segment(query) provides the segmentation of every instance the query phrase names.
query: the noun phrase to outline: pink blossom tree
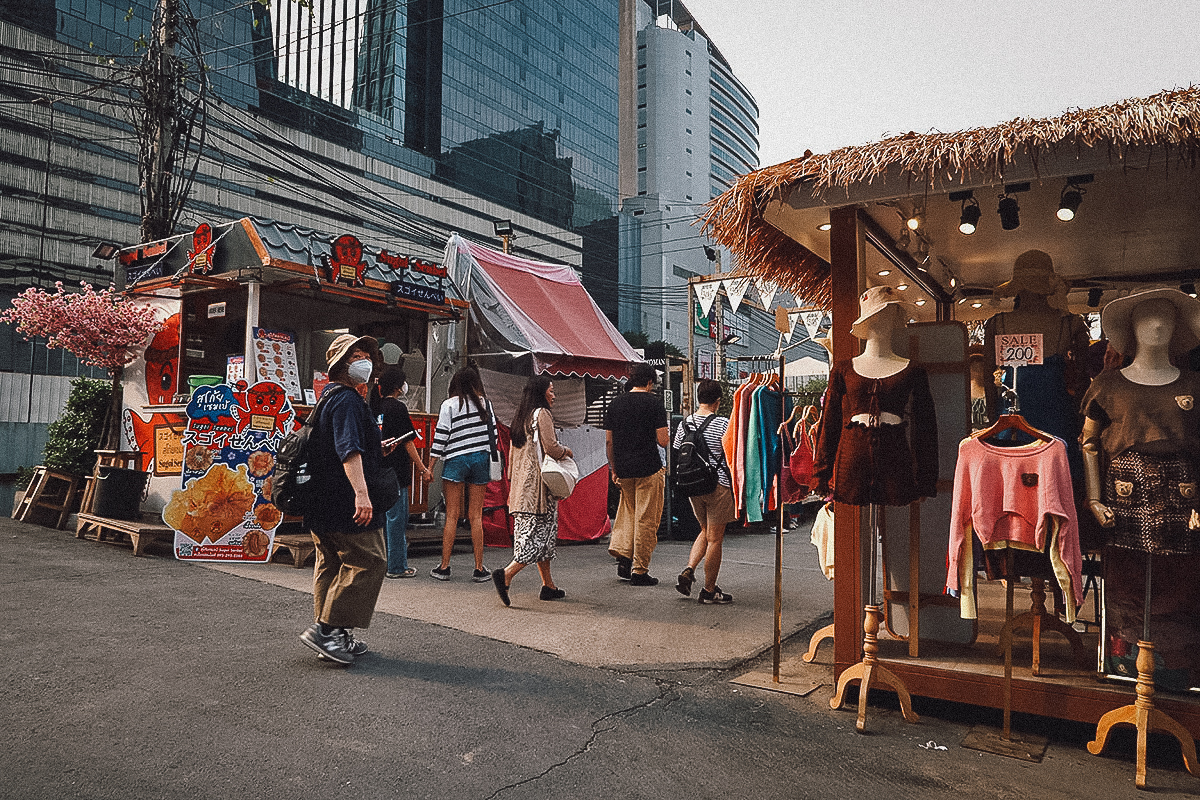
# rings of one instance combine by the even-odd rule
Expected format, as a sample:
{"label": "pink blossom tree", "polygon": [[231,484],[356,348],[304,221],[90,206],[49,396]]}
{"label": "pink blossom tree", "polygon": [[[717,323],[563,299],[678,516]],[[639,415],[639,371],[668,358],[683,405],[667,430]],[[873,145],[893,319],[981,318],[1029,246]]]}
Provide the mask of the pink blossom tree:
{"label": "pink blossom tree", "polygon": [[135,359],[141,346],[163,327],[153,309],[136,304],[123,294],[106,289],[97,292],[88,283],[81,283],[82,292],[66,293],[61,282],[56,282],[54,295],[35,287],[28,289],[12,300],[12,307],[0,313],[0,320],[16,324],[17,330],[27,339],[45,337],[49,348],[62,348],[76,355],[83,363],[106,369],[113,381],[113,402],[107,427],[105,449],[116,450],[119,444],[119,421],[122,403],[121,380],[123,367]]}

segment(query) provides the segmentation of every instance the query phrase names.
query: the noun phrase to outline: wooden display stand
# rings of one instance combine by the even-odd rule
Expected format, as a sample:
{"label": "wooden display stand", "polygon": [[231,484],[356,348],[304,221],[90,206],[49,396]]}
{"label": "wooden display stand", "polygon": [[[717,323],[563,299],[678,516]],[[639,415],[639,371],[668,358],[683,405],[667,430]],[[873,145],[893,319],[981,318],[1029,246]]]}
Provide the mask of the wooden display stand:
{"label": "wooden display stand", "polygon": [[834,625],[830,624],[820,629],[814,633],[810,640],[808,651],[802,656],[802,660],[806,663],[810,663],[815,659],[817,650],[822,642],[829,640],[835,639]]}
{"label": "wooden display stand", "polygon": [[[1003,653],[1006,647],[1011,645],[1011,637],[1018,631],[1027,630],[1031,632],[1032,655],[1031,674],[1035,676],[1041,676],[1040,653],[1041,635],[1043,631],[1057,632],[1063,635],[1071,646],[1076,663],[1082,667],[1087,661],[1087,652],[1079,632],[1055,615],[1048,612],[1046,606],[1045,580],[1041,578],[1031,578],[1031,610],[1007,620],[1000,634],[1000,652]],[[1006,577],[1011,584],[1014,579],[1011,575]]]}
{"label": "wooden display stand", "polygon": [[52,513],[49,518],[54,521],[53,527],[63,529],[76,501],[82,478],[77,475],[50,470],[43,466],[37,466],[25,495],[14,511],[13,518],[23,522],[31,522],[36,513],[41,509]]}
{"label": "wooden display stand", "polygon": [[879,539],[881,514],[878,505],[871,504],[870,509],[870,573],[869,594],[872,600],[864,608],[864,624],[863,659],[845,670],[839,678],[834,697],[830,701],[830,708],[836,710],[843,706],[845,692],[851,682],[860,681],[856,730],[861,733],[865,731],[867,700],[872,681],[876,679],[897,692],[903,717],[907,722],[916,723],[920,718],[912,709],[911,697],[902,680],[878,661],[878,633],[883,615],[875,600],[875,566],[878,558],[877,545]]}
{"label": "wooden display stand", "polygon": [[1171,734],[1180,742],[1182,756],[1187,770],[1194,775],[1200,775],[1194,740],[1188,731],[1172,717],[1154,707],[1154,647],[1150,634],[1150,614],[1152,555],[1148,553],[1145,580],[1145,591],[1143,637],[1138,643],[1136,697],[1135,703],[1107,712],[1098,722],[1096,739],[1086,745],[1090,753],[1098,756],[1105,749],[1109,733],[1114,726],[1123,723],[1135,726],[1137,733],[1135,782],[1136,788],[1147,788],[1147,751],[1148,735],[1151,730],[1158,730]]}

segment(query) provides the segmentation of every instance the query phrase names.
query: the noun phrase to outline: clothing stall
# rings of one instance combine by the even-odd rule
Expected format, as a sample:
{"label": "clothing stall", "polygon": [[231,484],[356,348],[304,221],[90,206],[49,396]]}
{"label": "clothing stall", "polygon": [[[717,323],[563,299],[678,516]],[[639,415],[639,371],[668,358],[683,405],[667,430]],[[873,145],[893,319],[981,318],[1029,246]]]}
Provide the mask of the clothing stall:
{"label": "clothing stall", "polygon": [[[598,307],[572,267],[526,259],[475,244],[454,233],[448,240],[444,261],[470,301],[468,353],[480,369],[483,382],[500,424],[500,447],[507,453],[508,429],[527,378],[538,373],[552,376],[557,397],[553,411],[561,442],[572,449],[581,478],[570,496],[558,503],[559,539],[588,542],[609,533],[608,498],[609,481],[604,432],[598,425],[598,413],[588,413],[640,357]],[[484,538],[489,545],[510,546],[512,539],[507,511],[507,481],[492,482],[485,499]]]}
{"label": "clothing stall", "polygon": [[[1120,515],[1124,496],[1156,456],[1136,462],[1128,473],[1096,443],[1098,479],[1089,478],[1085,419],[1104,419],[1104,436],[1123,434],[1120,400],[1080,413],[1102,375],[1128,368],[1135,348],[1105,353],[1101,320],[1114,331],[1129,330],[1129,312],[1102,317],[1108,306],[1147,289],[1170,289],[1176,323],[1185,334],[1198,322],[1186,313],[1200,275],[1200,194],[1200,88],[1193,87],[1047,119],[1020,119],[992,128],[904,136],[798,159],[748,174],[712,204],[705,218],[706,232],[735,253],[738,273],[762,278],[832,311],[834,368],[861,353],[852,328],[872,287],[890,287],[906,316],[894,342],[896,353],[928,372],[933,412],[916,421],[936,424],[936,497],[909,503],[907,497],[857,498],[848,492],[835,505],[834,673],[841,678],[868,664],[896,677],[892,691],[1099,724],[1095,753],[1122,709],[1148,704],[1181,727],[1150,725],[1179,737],[1186,755],[1200,729],[1200,664],[1193,638],[1200,630],[1200,585],[1193,570],[1200,547],[1200,518],[1180,517],[1180,543],[1153,553],[1154,593],[1148,588],[1149,558],[1101,524],[1104,509]],[[1028,460],[991,477],[1046,490],[1037,509],[999,512],[1009,521],[1025,513],[1034,517],[1031,529],[1014,524],[997,531],[962,519],[959,495],[978,469],[1001,469],[989,457],[1005,462],[1017,451]],[[1194,449],[1167,464],[1182,500],[1170,502],[1195,515]],[[1182,411],[1184,421],[1161,426],[1196,433],[1191,392],[1165,390],[1163,403]],[[883,591],[904,599],[877,610],[889,630],[864,638],[863,613]],[[871,481],[878,471],[908,468],[879,454],[859,476],[846,472],[843,482]],[[1170,374],[1191,375],[1197,356],[1172,341]],[[972,401],[992,428],[972,438]],[[911,407],[900,414],[910,435],[914,424]],[[1139,786],[1144,780],[1144,742],[1139,755]],[[972,386],[971,357],[983,367]],[[1002,386],[990,383],[993,368],[1002,375]],[[1117,721],[1137,724],[1132,711]]]}
{"label": "clothing stall", "polygon": [[[255,217],[199,226],[191,233],[123,249],[118,256],[129,295],[155,309],[165,326],[124,372],[121,452],[111,456],[141,474],[124,493],[134,505],[123,511],[89,509],[90,524],[102,534],[105,514],[137,519],[160,515],[173,531],[177,558],[266,561],[275,549],[274,536],[284,517],[270,502],[273,455],[282,437],[299,425],[328,381],[325,351],[336,336],[346,332],[378,338],[386,368],[402,367],[410,388],[405,398],[420,436],[420,448],[427,452],[437,414],[427,413],[445,393],[436,368],[461,347],[462,335],[457,331],[467,307],[442,265],[396,249],[393,243],[364,243],[353,234],[330,234]],[[215,531],[194,530],[199,502],[227,517]],[[414,479],[410,494],[413,514],[428,508],[428,485]]]}

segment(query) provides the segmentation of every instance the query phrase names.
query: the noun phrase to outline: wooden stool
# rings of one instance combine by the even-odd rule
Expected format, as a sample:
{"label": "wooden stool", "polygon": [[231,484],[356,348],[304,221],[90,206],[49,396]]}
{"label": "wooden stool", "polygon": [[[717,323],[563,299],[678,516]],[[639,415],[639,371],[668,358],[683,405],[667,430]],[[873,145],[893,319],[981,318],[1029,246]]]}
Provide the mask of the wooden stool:
{"label": "wooden stool", "polygon": [[50,470],[43,466],[37,466],[25,495],[12,516],[23,523],[30,520],[39,509],[52,512],[50,518],[54,520],[54,527],[60,529],[64,528],[77,498],[81,476]]}
{"label": "wooden stool", "polygon": [[276,534],[273,541],[271,554],[267,561],[273,560],[277,552],[281,549],[286,549],[292,557],[294,568],[301,569],[310,556],[315,554],[315,546],[310,534]]}

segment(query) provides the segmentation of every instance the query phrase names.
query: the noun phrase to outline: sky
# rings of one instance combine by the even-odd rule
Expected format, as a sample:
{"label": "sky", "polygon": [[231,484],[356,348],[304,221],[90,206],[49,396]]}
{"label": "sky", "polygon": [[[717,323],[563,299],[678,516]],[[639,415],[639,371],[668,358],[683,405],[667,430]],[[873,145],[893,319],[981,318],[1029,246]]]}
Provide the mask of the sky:
{"label": "sky", "polygon": [[807,148],[817,154],[913,131],[923,133],[991,126],[1014,118],[1057,116],[1073,108],[1089,108],[1200,82],[1200,0],[1059,0],[988,2],[964,0],[682,0],[758,102],[763,167],[801,156]]}

